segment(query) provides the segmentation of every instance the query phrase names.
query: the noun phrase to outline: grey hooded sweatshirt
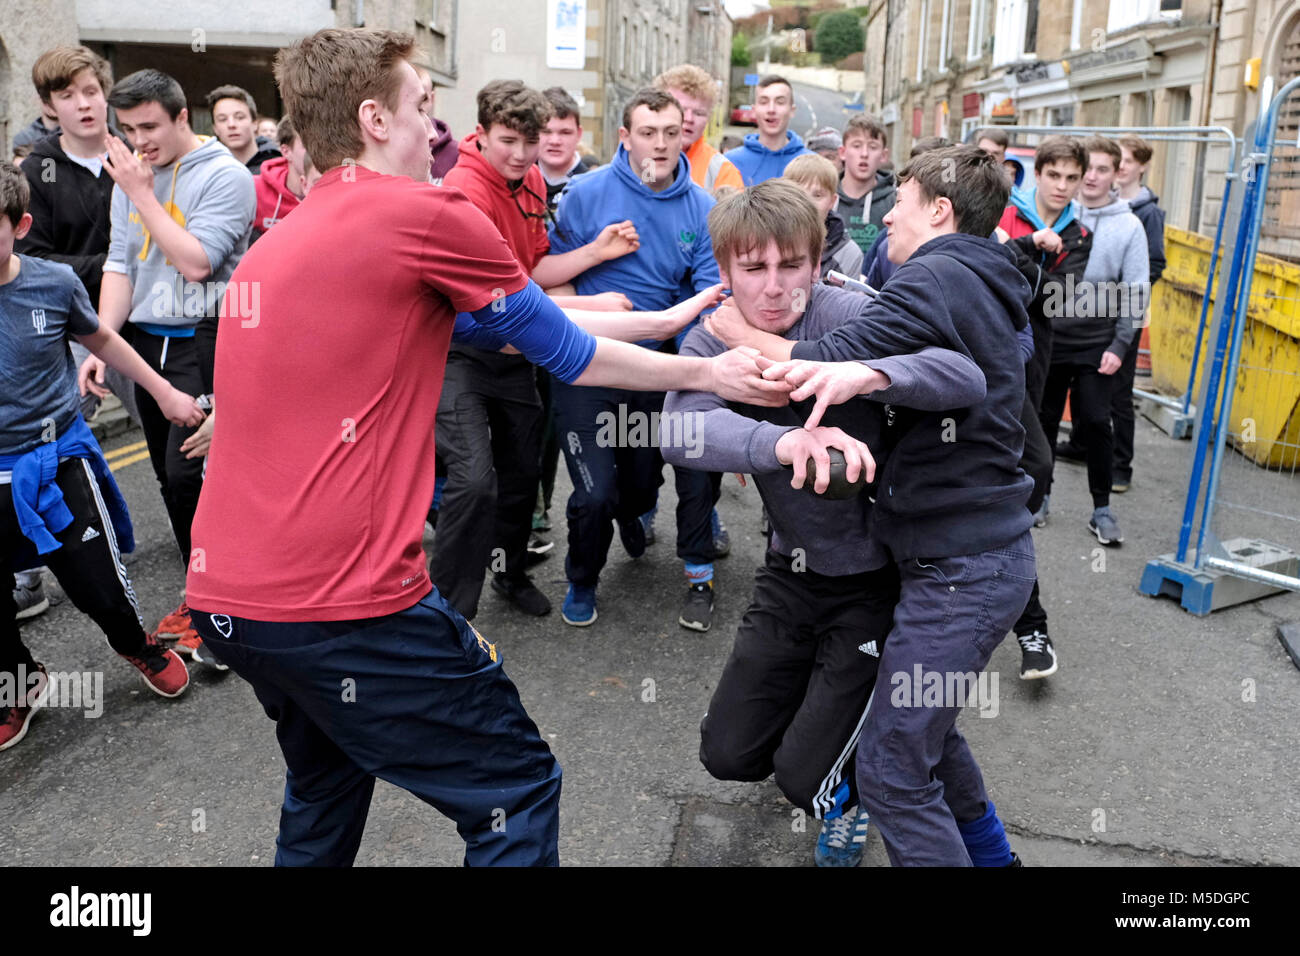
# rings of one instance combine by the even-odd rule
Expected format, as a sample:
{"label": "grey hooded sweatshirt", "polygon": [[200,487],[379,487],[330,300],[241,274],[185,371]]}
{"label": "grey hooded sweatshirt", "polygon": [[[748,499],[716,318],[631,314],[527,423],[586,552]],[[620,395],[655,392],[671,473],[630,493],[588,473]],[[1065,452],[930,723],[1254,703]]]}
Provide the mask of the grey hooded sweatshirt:
{"label": "grey hooded sweatshirt", "polygon": [[1090,209],[1076,204],[1075,212],[1080,223],[1092,236],[1092,246],[1082,280],[1075,288],[1071,309],[1062,309],[1053,316],[1053,362],[1099,363],[1103,352],[1110,351],[1122,359],[1131,347],[1140,329],[1149,295],[1149,255],[1147,233],[1125,200],[1116,198],[1104,206]]}
{"label": "grey hooded sweatshirt", "polygon": [[111,202],[111,239],[104,271],[126,274],[133,287],[129,321],[138,325],[190,329],[204,316],[215,316],[227,281],[247,247],[257,204],[252,174],[214,137],[200,136],[200,145],[167,167],[154,167],[154,193],[159,202],[186,231],[199,240],[207,256],[212,273],[201,283],[188,283],[149,235],[137,210],[118,186],[113,187]]}

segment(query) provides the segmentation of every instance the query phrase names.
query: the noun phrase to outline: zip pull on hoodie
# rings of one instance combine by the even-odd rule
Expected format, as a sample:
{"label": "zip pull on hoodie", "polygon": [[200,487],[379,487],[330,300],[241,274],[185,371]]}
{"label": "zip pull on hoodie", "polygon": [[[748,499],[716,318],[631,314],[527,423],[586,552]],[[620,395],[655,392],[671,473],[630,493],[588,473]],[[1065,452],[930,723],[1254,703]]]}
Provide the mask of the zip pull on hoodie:
{"label": "zip pull on hoodie", "polygon": [[758,132],[747,134],[742,145],[726,152],[724,156],[735,165],[741,173],[746,187],[781,176],[789,162],[796,157],[809,152],[800,136],[787,129],[787,142],[781,149],[774,151],[762,145]]}

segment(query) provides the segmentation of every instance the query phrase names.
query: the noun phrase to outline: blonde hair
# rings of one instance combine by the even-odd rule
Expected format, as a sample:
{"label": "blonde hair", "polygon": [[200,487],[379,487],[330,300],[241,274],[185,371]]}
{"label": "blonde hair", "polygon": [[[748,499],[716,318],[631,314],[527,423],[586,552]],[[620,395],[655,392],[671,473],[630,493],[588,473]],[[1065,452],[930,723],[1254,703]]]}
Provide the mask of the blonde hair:
{"label": "blonde hair", "polygon": [[683,64],[666,70],[655,78],[652,85],[656,88],[665,91],[676,89],[691,97],[713,103],[717,96],[717,89],[713,77],[700,67],[690,64]]}
{"label": "blonde hair", "polygon": [[785,169],[782,177],[802,186],[819,186],[831,194],[836,193],[838,188],[838,173],[833,163],[824,157],[816,154],[806,154],[793,159]]}
{"label": "blonde hair", "polygon": [[775,240],[783,255],[790,257],[807,254],[814,264],[820,261],[825,238],[824,222],[813,202],[801,188],[790,181],[775,177],[718,201],[709,214],[707,222],[715,256],[723,270],[728,270],[733,256],[764,248],[769,240]]}

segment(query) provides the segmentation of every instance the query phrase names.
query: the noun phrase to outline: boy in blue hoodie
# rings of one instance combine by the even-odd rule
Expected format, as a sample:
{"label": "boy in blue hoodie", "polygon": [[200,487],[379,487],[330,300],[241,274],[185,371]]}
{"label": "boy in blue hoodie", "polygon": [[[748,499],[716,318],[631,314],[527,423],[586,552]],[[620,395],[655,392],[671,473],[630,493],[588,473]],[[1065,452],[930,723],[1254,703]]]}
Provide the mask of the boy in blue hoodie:
{"label": "boy in blue hoodie", "polygon": [[[549,242],[552,255],[562,255],[590,243],[608,224],[631,220],[636,226],[640,246],[632,253],[593,266],[573,279],[578,295],[623,292],[638,311],[668,309],[686,287],[698,293],[720,282],[707,227],[707,216],[715,200],[692,180],[689,164],[680,151],[682,112],[675,99],[660,90],[643,89],[625,107],[618,151],[611,163],[572,181],[561,195]],[[652,509],[663,477],[657,438],[636,427],[638,422],[647,425],[661,409],[664,395],[610,388],[578,388],[556,380],[553,392],[557,428],[574,487],[567,508],[569,551],[565,567],[570,586],[561,613],[566,623],[583,627],[596,621],[596,588],[617,523],[624,547],[633,558],[643,555],[647,541],[640,517]],[[677,468],[677,553],[685,562],[689,590],[678,623],[701,632],[710,626],[713,603],[713,539],[710,513],[718,495],[719,477]]]}
{"label": "boy in blue hoodie", "polygon": [[[859,315],[816,341],[796,343],[749,326],[732,309],[720,308],[705,326],[730,346],[748,345],[781,362],[764,374],[796,386],[791,401],[817,397],[805,427],[816,428],[828,406],[850,400],[861,392],[862,362],[939,345],[968,356],[984,371],[988,391],[983,402],[935,413],[896,408],[886,441],[893,448],[880,474],[868,532],[897,566],[902,586],[892,628],[882,650],[879,673],[891,684],[887,705],[869,709],[857,750],[857,784],[862,803],[876,821],[894,865],[971,865],[966,843],[996,824],[978,767],[955,722],[966,695],[1027,601],[1036,573],[1027,502],[1033,482],[1018,466],[1023,444],[1024,369],[1015,334],[1026,325],[1030,291],[1009,250],[989,238],[1007,201],[1009,182],[992,157],[968,144],[924,153],[901,172],[897,205],[886,218],[892,259],[901,269]],[[976,795],[987,807],[985,816],[960,826],[944,798],[945,786]]]}
{"label": "boy in blue hoodie", "polygon": [[788,81],[777,75],[766,75],[760,79],[755,92],[754,112],[759,131],[745,135],[742,146],[729,150],[724,154],[739,170],[747,187],[782,175],[787,164],[796,157],[810,153],[800,136],[788,129],[796,110],[792,87]]}

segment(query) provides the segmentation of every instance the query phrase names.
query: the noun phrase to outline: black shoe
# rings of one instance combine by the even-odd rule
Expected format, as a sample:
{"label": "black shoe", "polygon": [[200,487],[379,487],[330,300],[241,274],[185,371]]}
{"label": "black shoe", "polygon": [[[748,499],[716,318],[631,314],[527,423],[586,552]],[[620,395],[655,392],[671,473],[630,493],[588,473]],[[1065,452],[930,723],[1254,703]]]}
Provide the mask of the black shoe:
{"label": "black shoe", "polygon": [[1019,678],[1026,680],[1044,678],[1055,673],[1058,668],[1058,661],[1050,637],[1044,632],[1036,631],[1027,635],[1017,635],[1016,638],[1022,649],[1022,663]]}
{"label": "black shoe", "polygon": [[530,555],[537,556],[544,556],[554,548],[554,542],[545,540],[538,531],[533,531],[530,536],[527,546],[527,550]]}
{"label": "black shoe", "polygon": [[1132,481],[1132,476],[1115,472],[1113,477],[1111,491],[1114,493],[1127,493],[1130,489]]}
{"label": "black shoe", "polygon": [[704,632],[710,630],[713,607],[713,586],[711,581],[690,585],[679,619],[679,624],[685,628]]}
{"label": "black shoe", "polygon": [[1064,461],[1076,464],[1086,464],[1086,450],[1079,447],[1067,441],[1058,443],[1055,448],[1055,459],[1059,461]]}
{"label": "black shoe", "polygon": [[634,517],[630,519],[618,521],[620,539],[629,557],[636,559],[644,555],[647,543],[646,529],[641,517]]}
{"label": "black shoe", "polygon": [[548,599],[537,589],[526,575],[519,578],[509,578],[499,574],[493,577],[492,588],[525,613],[534,616],[544,616],[551,611],[551,605]]}
{"label": "black shoe", "polygon": [[1022,861],[1016,853],[1012,850],[1012,863],[1007,864],[1005,868],[1023,868],[1024,866]]}

